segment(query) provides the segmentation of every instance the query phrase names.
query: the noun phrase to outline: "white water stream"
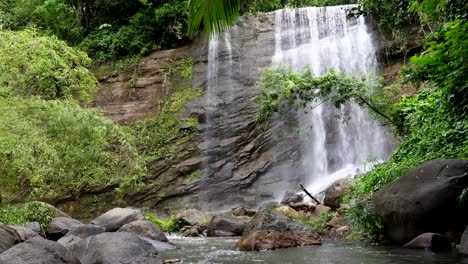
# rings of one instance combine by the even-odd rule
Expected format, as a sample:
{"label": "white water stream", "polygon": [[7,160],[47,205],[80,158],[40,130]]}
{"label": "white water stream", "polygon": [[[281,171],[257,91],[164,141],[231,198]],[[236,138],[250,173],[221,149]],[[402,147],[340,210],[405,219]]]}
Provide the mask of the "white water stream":
{"label": "white water stream", "polygon": [[[279,10],[275,12],[275,40],[276,46],[272,61],[274,65],[282,64],[290,66],[297,71],[301,71],[305,65],[309,65],[312,71],[316,75],[324,74],[329,67],[343,70],[349,73],[359,75],[377,71],[376,49],[363,17],[348,19],[345,11],[351,9],[354,5],[345,6],[317,7]],[[389,138],[384,129],[374,120],[370,117],[366,109],[361,109],[356,103],[351,103],[339,110],[334,109],[330,104],[320,104],[316,101],[313,109],[303,114],[300,120],[301,126],[300,132],[303,143],[303,167],[305,174],[304,184],[311,193],[316,194],[322,191],[335,181],[342,178],[351,177],[366,170],[365,165],[370,162],[381,161],[388,156],[390,148]],[[340,111],[349,111],[350,120],[344,123],[334,116]]]}
{"label": "white water stream", "polygon": [[[312,194],[320,193],[337,180],[346,177],[353,177],[369,168],[371,163],[381,161],[387,158],[391,150],[390,136],[377,122],[370,117],[367,109],[361,109],[356,103],[350,103],[339,110],[327,103],[320,104],[315,101],[313,109],[300,114],[300,136],[302,144],[302,167],[295,172],[287,171],[283,177],[288,177],[288,174],[305,175],[300,180]],[[281,64],[290,66],[299,72],[308,64],[315,75],[324,74],[330,66],[357,75],[377,72],[378,66],[376,55],[376,48],[363,17],[348,19],[346,11],[356,6],[347,4],[346,6],[318,7],[279,10],[274,13],[275,37],[275,45],[274,54],[271,54],[273,66]],[[231,35],[234,30],[214,36],[208,42],[208,63],[206,96],[207,100],[207,128],[219,125],[221,121],[215,113],[220,110],[219,105],[224,102],[220,98],[219,85],[229,85],[228,94],[236,94],[232,86],[233,64],[232,52],[237,52],[238,46],[231,46]],[[211,147],[220,144],[219,135],[211,134],[209,128],[205,134]],[[346,123],[335,117],[341,112],[348,112],[350,118]],[[226,75],[231,80],[221,83],[217,78]],[[231,103],[229,97],[223,96],[225,102]],[[222,53],[224,64],[219,64]],[[282,195],[287,190],[280,190]]]}

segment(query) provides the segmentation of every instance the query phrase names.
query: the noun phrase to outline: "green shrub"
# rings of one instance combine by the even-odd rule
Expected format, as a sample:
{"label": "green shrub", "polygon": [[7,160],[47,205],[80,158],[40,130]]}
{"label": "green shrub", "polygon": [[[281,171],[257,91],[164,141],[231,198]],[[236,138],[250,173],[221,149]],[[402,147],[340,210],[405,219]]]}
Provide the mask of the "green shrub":
{"label": "green shrub", "polygon": [[146,218],[147,219],[160,228],[162,231],[167,232],[177,232],[179,229],[173,217],[167,218],[160,218],[156,216],[149,212],[147,212],[144,214]]}
{"label": "green shrub", "polygon": [[65,42],[61,41],[54,37],[39,36],[37,32],[32,30],[24,30],[22,31],[0,31],[0,96],[19,95],[38,96],[44,99],[73,98],[87,101],[91,100],[93,94],[97,89],[97,80],[87,68],[92,63],[85,53],[76,50],[67,46]]}
{"label": "green shrub", "polygon": [[318,219],[314,220],[307,221],[303,222],[303,224],[310,227],[315,231],[320,234],[326,234],[328,230],[328,226],[327,223],[331,220],[332,216],[332,212],[325,212],[327,213],[322,213]]}
{"label": "green shrub", "polygon": [[32,98],[9,97],[5,98],[0,98],[0,188],[4,202],[25,201],[32,199],[53,200],[78,196],[82,193],[96,191],[109,186],[118,186],[121,181],[136,182],[145,172],[144,165],[136,152],[132,134],[125,128],[112,123],[95,110],[89,109],[83,109],[74,101],[70,100],[58,101],[54,100],[48,101]]}
{"label": "green shrub", "polygon": [[26,204],[18,205],[6,205],[0,206],[0,222],[4,224],[15,225],[25,225],[31,222],[39,222],[43,230],[51,221],[51,220],[57,216],[55,210],[40,202],[31,202]]}

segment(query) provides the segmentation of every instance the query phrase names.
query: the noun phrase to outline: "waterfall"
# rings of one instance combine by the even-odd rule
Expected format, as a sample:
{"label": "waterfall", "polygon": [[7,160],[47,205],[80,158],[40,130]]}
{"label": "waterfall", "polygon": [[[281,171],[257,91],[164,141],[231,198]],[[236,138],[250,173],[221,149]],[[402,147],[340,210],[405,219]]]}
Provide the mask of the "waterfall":
{"label": "waterfall", "polygon": [[[275,53],[272,58],[273,65],[281,64],[291,66],[294,70],[301,71],[305,65],[309,65],[313,73],[317,76],[325,73],[330,66],[352,74],[359,75],[367,73],[377,73],[377,67],[376,48],[373,43],[371,35],[362,16],[348,19],[346,11],[356,6],[354,5],[328,7],[313,7],[279,10],[275,12]],[[309,106],[313,109],[300,116],[300,134],[303,145],[302,165],[305,177],[302,181],[311,193],[317,194],[339,179],[353,176],[364,171],[366,163],[384,160],[388,155],[391,148],[386,131],[374,120],[370,117],[366,109],[362,109],[352,102],[338,110],[326,103],[312,102]],[[350,120],[345,123],[335,117],[340,112],[349,112]]]}
{"label": "waterfall", "polygon": [[[286,64],[299,71],[308,64],[315,75],[324,74],[329,66],[357,75],[369,72],[377,72],[378,65],[372,37],[362,17],[347,19],[346,11],[355,5],[320,8],[284,9],[269,13],[262,17],[242,17],[230,31],[213,35],[205,46],[207,62],[205,75],[197,85],[204,85],[204,96],[200,99],[205,120],[200,121],[201,142],[198,146],[202,153],[201,175],[199,181],[189,188],[195,193],[186,198],[187,203],[198,203],[198,207],[204,211],[228,210],[234,206],[244,205],[253,207],[267,201],[281,200],[286,192],[297,190],[298,184],[302,183],[314,194],[321,192],[336,180],[345,177],[351,177],[366,169],[362,167],[370,160],[378,161],[386,159],[391,149],[388,136],[383,128],[369,116],[367,109],[362,109],[353,102],[338,110],[329,104],[312,103],[313,109],[297,114],[291,113],[288,122],[276,122],[266,131],[255,130],[256,105],[251,99],[260,93],[260,89],[256,84],[261,74],[260,69],[268,66]],[[334,116],[342,112],[349,113],[350,120],[344,123]]]}

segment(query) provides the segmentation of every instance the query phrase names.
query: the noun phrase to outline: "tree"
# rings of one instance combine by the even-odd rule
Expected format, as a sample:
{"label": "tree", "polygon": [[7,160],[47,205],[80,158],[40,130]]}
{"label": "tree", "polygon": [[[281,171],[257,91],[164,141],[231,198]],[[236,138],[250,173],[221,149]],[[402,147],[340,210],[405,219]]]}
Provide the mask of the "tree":
{"label": "tree", "polygon": [[85,53],[74,49],[70,47],[64,42],[59,40],[55,37],[39,36],[34,30],[24,30],[22,31],[0,31],[0,97],[15,95],[33,95],[45,99],[72,98],[85,101],[91,100],[92,95],[97,89],[97,81],[93,74],[86,68],[92,63]]}

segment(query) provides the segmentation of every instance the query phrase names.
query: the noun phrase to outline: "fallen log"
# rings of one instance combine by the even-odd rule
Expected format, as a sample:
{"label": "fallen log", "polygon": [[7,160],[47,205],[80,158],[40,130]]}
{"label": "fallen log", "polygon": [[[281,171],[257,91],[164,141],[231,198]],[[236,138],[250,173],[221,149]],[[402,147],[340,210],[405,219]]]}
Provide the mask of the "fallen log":
{"label": "fallen log", "polygon": [[301,183],[300,186],[302,189],[306,194],[307,195],[318,204],[320,204],[320,201],[311,195],[305,188]]}

